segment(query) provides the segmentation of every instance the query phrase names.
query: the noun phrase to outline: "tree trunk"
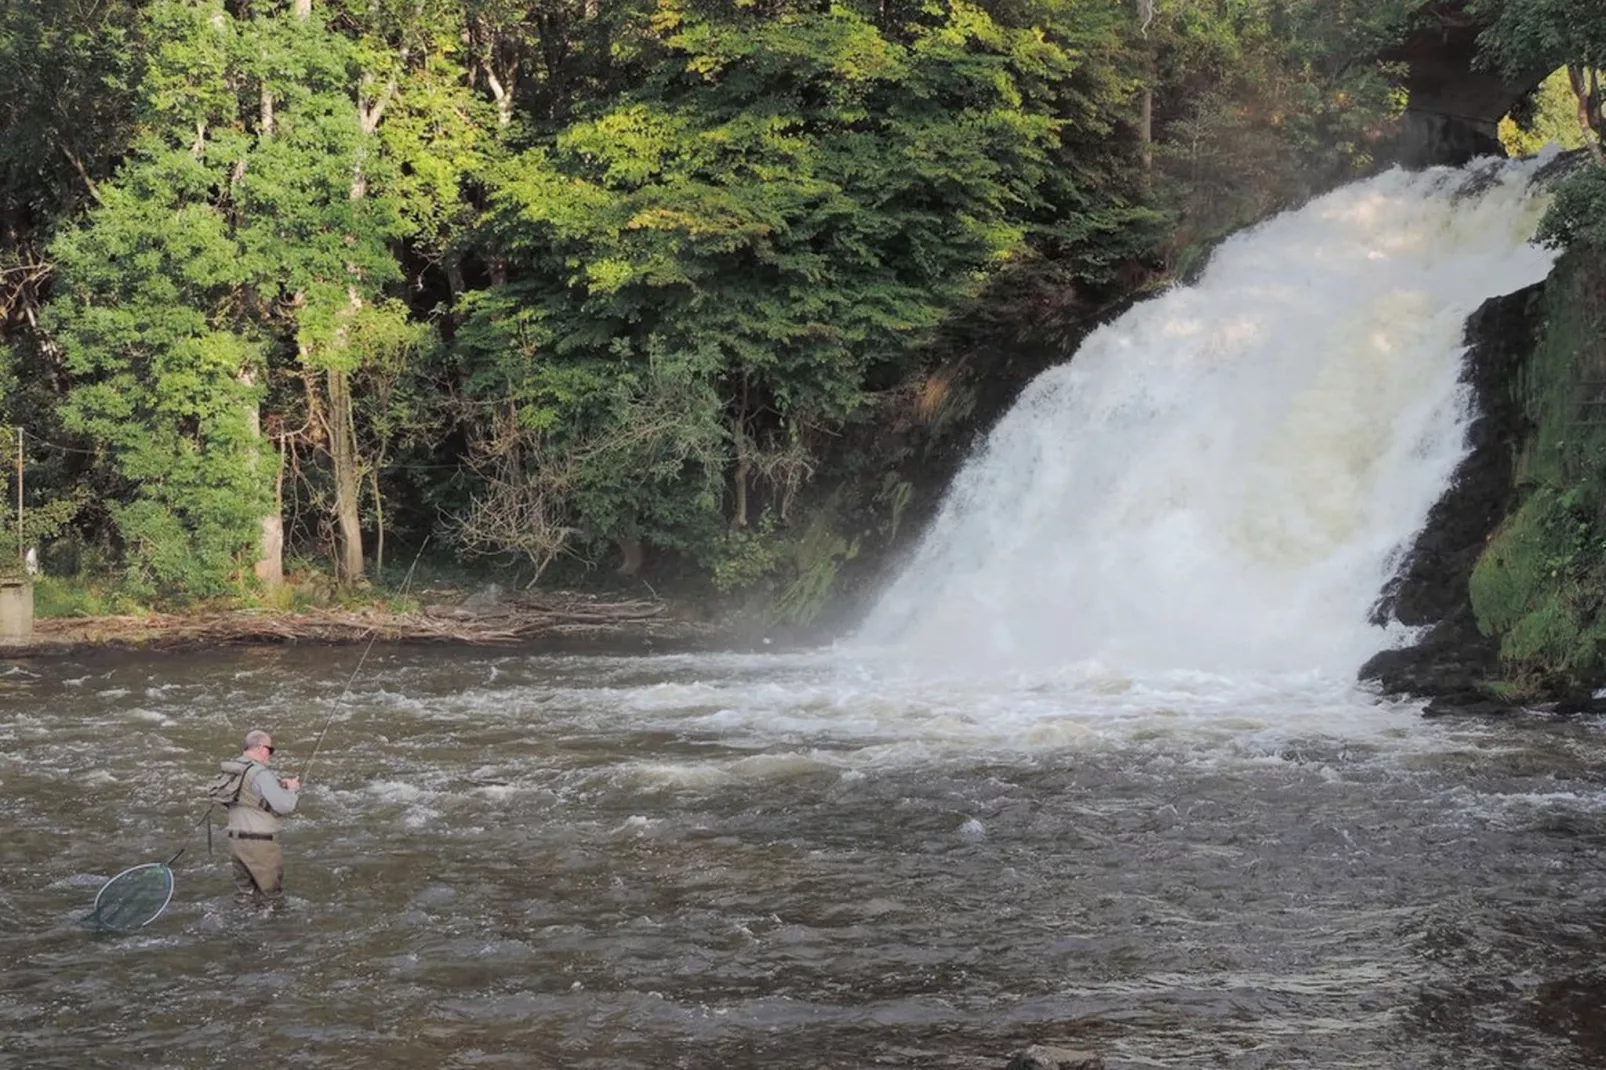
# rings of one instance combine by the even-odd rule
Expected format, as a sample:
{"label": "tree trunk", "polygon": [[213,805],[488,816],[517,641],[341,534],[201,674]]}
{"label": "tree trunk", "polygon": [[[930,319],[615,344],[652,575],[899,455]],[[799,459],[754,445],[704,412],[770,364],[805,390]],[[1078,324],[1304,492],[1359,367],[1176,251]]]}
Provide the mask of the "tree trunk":
{"label": "tree trunk", "polygon": [[[275,481],[274,509],[260,519],[258,554],[253,570],[258,581],[271,592],[283,584],[283,548],[284,538],[282,512],[284,463],[281,451]],[[275,126],[275,97],[265,84],[259,92],[259,136],[265,140],[273,135]],[[247,419],[252,439],[261,439],[261,420],[259,404],[253,401],[248,404]],[[243,369],[238,377],[248,388],[254,385],[254,375],[250,369]],[[235,169],[237,182],[243,171],[243,157]],[[252,459],[253,472],[258,466],[257,461]]]}
{"label": "tree trunk", "polygon": [[337,563],[337,580],[343,586],[349,586],[362,578],[364,570],[362,537],[359,508],[361,477],[358,460],[353,409],[348,372],[331,368],[325,373],[329,405],[328,426],[335,493],[335,510],[340,542]]}
{"label": "tree trunk", "polygon": [[1587,142],[1598,162],[1606,167],[1606,146],[1603,146],[1600,107],[1600,97],[1597,76],[1593,75],[1586,81],[1585,69],[1577,65],[1568,65],[1567,70],[1570,85],[1577,99],[1577,114]]}
{"label": "tree trunk", "polygon": [[745,529],[748,525],[748,484],[751,472],[750,463],[746,455],[740,455],[733,474],[733,506],[730,524],[732,530]]}
{"label": "tree trunk", "polygon": [[461,255],[454,251],[448,250],[444,256],[444,268],[452,304],[455,306],[457,301],[468,291],[462,264]]}
{"label": "tree trunk", "polygon": [[376,528],[375,553],[375,577],[382,582],[385,538],[385,518],[380,489],[378,466],[370,472],[370,486],[373,497]]}
{"label": "tree trunk", "polygon": [[[335,511],[339,538],[337,580],[343,586],[355,585],[365,574],[360,515],[361,472],[348,371],[330,367],[325,374],[329,405],[328,422],[335,494]],[[359,124],[364,139],[371,137],[396,89],[396,82],[391,82],[371,101],[360,94],[356,105]],[[354,317],[362,309],[361,272],[355,265],[348,265],[348,313]],[[363,146],[359,146],[348,197],[351,202],[361,201],[367,194],[367,181],[363,166]],[[337,348],[345,345],[343,327],[337,330]],[[297,13],[304,2],[310,5],[310,0],[297,0]]]}
{"label": "tree trunk", "polygon": [[514,90],[516,83],[516,72],[511,71],[500,77],[488,62],[486,68],[487,83],[492,93],[498,115],[498,125],[505,128],[510,125],[514,107]]}
{"label": "tree trunk", "polygon": [[732,477],[732,515],[730,519],[730,530],[735,531],[747,528],[749,519],[749,487],[756,444],[748,433],[748,419],[751,409],[749,402],[750,379],[745,372],[742,378],[738,412],[731,418],[731,441],[734,449],[736,462]]}
{"label": "tree trunk", "polygon": [[1152,172],[1153,160],[1153,89],[1146,87],[1143,92],[1141,103],[1140,128],[1141,160],[1146,182]]}
{"label": "tree trunk", "polygon": [[633,577],[638,573],[644,562],[644,548],[639,539],[631,538],[619,538],[617,543],[622,555],[622,560],[617,570],[617,575],[624,577]]}
{"label": "tree trunk", "polygon": [[[274,510],[261,518],[257,560],[252,570],[260,583],[270,590],[283,583],[282,460],[276,480]],[[253,400],[247,402],[245,414],[252,442],[261,442],[261,419],[258,404]],[[248,368],[238,372],[237,380],[248,389],[254,386],[254,373]],[[254,476],[260,470],[260,456],[253,454],[249,464],[250,469]]]}
{"label": "tree trunk", "polygon": [[[284,449],[282,445],[275,452],[278,461],[275,476],[273,510],[260,519],[258,559],[253,570],[258,582],[271,591],[281,586],[284,578],[283,567],[284,530],[283,519],[283,492],[285,473]],[[259,136],[264,139],[271,138],[276,131],[276,100],[271,89],[265,83],[259,90]],[[247,416],[253,438],[261,438],[260,409],[253,402]],[[311,0],[294,0],[294,12],[302,21],[310,17]],[[253,385],[252,372],[246,370],[241,373],[242,382]],[[236,181],[244,170],[237,168]]]}
{"label": "tree trunk", "polygon": [[284,542],[283,513],[283,489],[285,465],[282,450],[276,452],[279,459],[278,470],[275,481],[274,511],[262,518],[260,526],[259,558],[254,567],[254,572],[259,582],[270,591],[283,585],[283,548]]}
{"label": "tree trunk", "polygon": [[[1153,84],[1155,80],[1156,57],[1154,45],[1146,43],[1143,49],[1144,55],[1145,84],[1142,95],[1139,123],[1140,153],[1144,186],[1148,186],[1152,179],[1153,155]],[[1155,0],[1137,0],[1136,5],[1140,23],[1139,33],[1145,39],[1155,16]]]}

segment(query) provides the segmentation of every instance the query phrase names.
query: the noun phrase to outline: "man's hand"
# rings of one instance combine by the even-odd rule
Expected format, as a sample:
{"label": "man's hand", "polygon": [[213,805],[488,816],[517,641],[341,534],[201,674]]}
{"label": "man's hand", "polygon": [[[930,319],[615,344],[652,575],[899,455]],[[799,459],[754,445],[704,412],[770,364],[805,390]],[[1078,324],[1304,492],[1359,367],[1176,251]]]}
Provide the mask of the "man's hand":
{"label": "man's hand", "polygon": [[282,778],[280,782],[281,786],[286,790],[293,792],[299,792],[301,787],[301,781],[299,777],[293,777]]}

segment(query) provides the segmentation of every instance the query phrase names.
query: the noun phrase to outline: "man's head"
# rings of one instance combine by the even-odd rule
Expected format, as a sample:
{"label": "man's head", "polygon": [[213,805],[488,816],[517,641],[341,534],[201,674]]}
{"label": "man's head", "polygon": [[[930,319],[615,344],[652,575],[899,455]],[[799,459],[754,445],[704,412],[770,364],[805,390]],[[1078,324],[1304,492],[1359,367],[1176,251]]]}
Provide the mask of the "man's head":
{"label": "man's head", "polygon": [[268,762],[275,750],[270,733],[259,729],[253,729],[245,735],[244,755],[260,762]]}

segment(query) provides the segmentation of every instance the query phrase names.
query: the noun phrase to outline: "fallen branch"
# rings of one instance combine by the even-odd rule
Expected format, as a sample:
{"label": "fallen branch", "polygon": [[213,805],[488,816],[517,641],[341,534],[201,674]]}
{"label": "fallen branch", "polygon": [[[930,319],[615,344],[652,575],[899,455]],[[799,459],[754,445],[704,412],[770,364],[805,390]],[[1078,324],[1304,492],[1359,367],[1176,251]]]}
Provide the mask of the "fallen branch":
{"label": "fallen branch", "polygon": [[37,620],[33,626],[35,645],[118,643],[140,644],[217,644],[305,642],[344,643],[370,640],[456,643],[470,645],[512,644],[548,637],[628,638],[673,633],[689,635],[701,630],[696,624],[670,619],[665,604],[641,599],[613,602],[572,594],[541,594],[486,606],[434,605],[411,611],[330,608],[296,612],[246,610],[185,614],[155,614]]}

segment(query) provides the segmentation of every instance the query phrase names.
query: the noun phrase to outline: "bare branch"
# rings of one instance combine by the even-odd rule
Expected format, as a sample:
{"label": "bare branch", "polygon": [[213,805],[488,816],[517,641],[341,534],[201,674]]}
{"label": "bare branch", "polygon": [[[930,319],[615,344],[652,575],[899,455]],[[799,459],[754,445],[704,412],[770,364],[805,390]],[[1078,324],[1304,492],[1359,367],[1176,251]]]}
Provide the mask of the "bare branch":
{"label": "bare branch", "polygon": [[56,144],[58,149],[82,179],[89,194],[97,203],[101,202],[98,186],[89,174],[81,160],[62,142],[58,140]]}
{"label": "bare branch", "polygon": [[392,79],[385,86],[378,97],[370,104],[365,104],[360,97],[357,103],[361,132],[370,135],[376,131],[386,109],[394,97],[398,87],[396,80]]}

